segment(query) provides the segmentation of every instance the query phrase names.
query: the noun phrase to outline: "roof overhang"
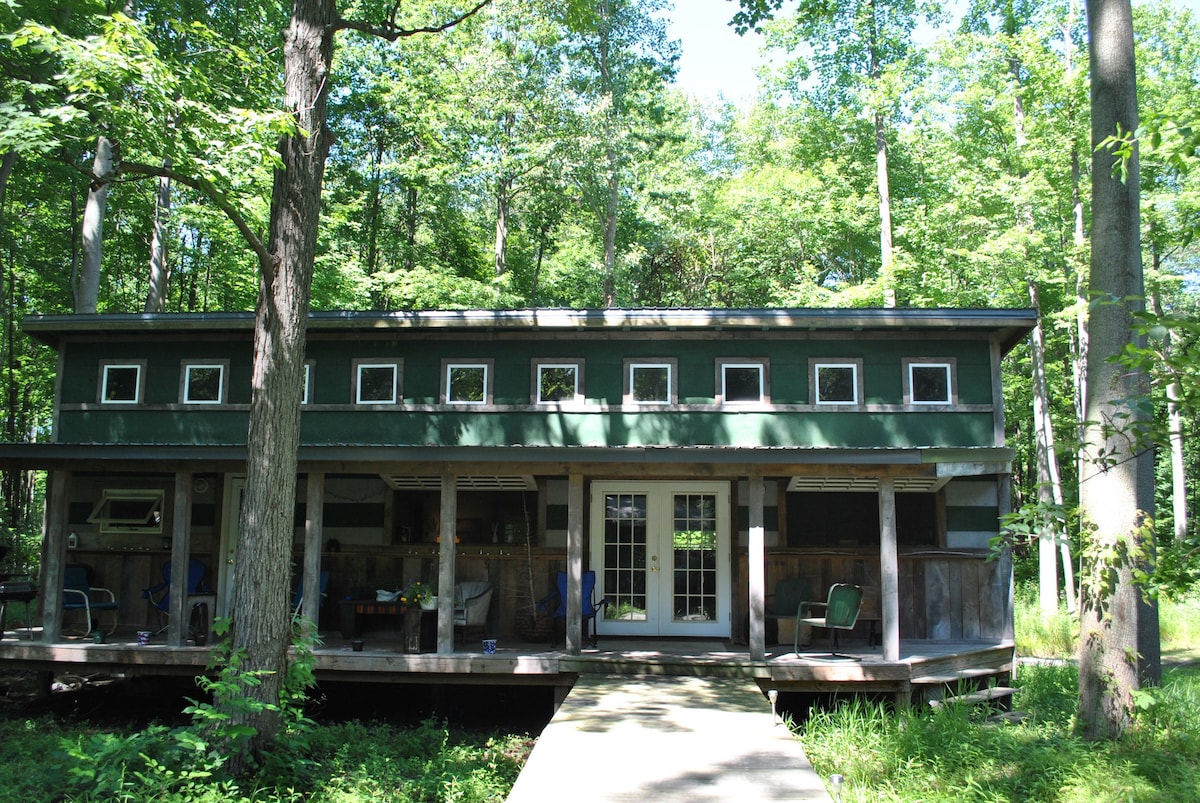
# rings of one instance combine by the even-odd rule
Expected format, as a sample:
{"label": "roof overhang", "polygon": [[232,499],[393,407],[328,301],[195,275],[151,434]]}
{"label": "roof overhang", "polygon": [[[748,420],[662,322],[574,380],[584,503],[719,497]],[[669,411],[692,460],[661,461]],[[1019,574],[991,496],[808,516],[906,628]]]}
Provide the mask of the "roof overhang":
{"label": "roof overhang", "polygon": [[[542,332],[667,331],[850,332],[895,331],[966,333],[995,337],[1005,353],[1018,343],[1036,324],[1036,311],[1029,309],[948,309],[862,308],[836,309],[780,308],[770,309],[554,309],[427,311],[319,311],[309,314],[309,333],[363,332],[435,332],[472,331]],[[251,335],[254,329],[253,312],[149,314],[35,315],[24,318],[24,332],[55,348],[63,338],[150,332],[159,334],[218,333]]]}
{"label": "roof overhang", "polygon": [[[764,476],[789,477],[789,487],[799,490],[867,490],[877,487],[880,477],[895,477],[898,490],[936,490],[954,477],[1010,473],[1014,451],[1004,447],[841,448],[639,447],[519,447],[301,445],[298,457],[298,472],[377,473],[396,488],[436,487],[422,478],[440,477],[446,471],[480,480],[467,485],[530,488],[532,476],[610,475],[615,472],[630,476]],[[244,445],[205,446],[146,444],[0,444],[0,469],[147,472],[244,472],[248,452]]]}

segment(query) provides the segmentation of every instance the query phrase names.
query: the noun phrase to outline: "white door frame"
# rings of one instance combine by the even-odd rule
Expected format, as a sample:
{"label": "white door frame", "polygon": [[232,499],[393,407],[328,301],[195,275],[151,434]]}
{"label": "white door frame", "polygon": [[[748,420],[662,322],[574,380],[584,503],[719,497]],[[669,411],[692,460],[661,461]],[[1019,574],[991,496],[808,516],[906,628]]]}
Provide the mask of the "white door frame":
{"label": "white door frame", "polygon": [[[597,595],[614,596],[605,586],[605,495],[614,493],[644,495],[647,503],[645,572],[648,599],[644,616],[625,618],[612,606],[597,621],[598,633],[612,635],[729,637],[731,627],[732,590],[730,559],[732,532],[730,506],[730,483],[726,481],[682,481],[596,481],[591,484],[590,503],[590,547],[591,565],[597,572]],[[712,494],[716,500],[715,523],[716,540],[715,569],[716,586],[715,616],[697,614],[681,617],[674,616],[674,494]]]}

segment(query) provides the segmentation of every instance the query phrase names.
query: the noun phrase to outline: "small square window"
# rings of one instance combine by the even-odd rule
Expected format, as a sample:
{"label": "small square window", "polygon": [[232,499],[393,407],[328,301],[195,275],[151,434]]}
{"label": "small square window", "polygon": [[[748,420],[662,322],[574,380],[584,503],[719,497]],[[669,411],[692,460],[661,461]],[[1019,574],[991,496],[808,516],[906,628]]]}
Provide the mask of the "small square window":
{"label": "small square window", "polygon": [[356,391],[355,400],[357,404],[396,404],[398,396],[398,365],[394,363],[372,363],[364,362],[356,364]]}
{"label": "small square window", "polygon": [[576,363],[538,363],[536,367],[536,400],[538,404],[558,404],[574,402],[578,399],[579,393],[580,365]]}
{"label": "small square window", "polygon": [[444,400],[447,404],[487,404],[490,398],[489,367],[488,363],[445,363],[445,372]]}
{"label": "small square window", "polygon": [[142,379],[142,364],[104,364],[102,368],[102,382],[100,400],[102,404],[137,404],[141,401]]}
{"label": "small square window", "polygon": [[224,379],[226,366],[222,363],[210,363],[200,364],[185,364],[183,403],[191,404],[222,404],[224,400]]}
{"label": "small square window", "polygon": [[626,398],[629,403],[646,404],[673,404],[675,396],[675,389],[673,385],[673,362],[627,362],[627,379]]}
{"label": "small square window", "polygon": [[908,393],[907,402],[914,404],[952,404],[954,400],[952,362],[906,360]]}
{"label": "small square window", "polygon": [[813,369],[814,402],[819,405],[856,405],[860,403],[860,391],[858,379],[858,363],[814,362]]}
{"label": "small square window", "polygon": [[724,404],[734,404],[759,403],[765,401],[765,362],[719,362],[720,402]]}

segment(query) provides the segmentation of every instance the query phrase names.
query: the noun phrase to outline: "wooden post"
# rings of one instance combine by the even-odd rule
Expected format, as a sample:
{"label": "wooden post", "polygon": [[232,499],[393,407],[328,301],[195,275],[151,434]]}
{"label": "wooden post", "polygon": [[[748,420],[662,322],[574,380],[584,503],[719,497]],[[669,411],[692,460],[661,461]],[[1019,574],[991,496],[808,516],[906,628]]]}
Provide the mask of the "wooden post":
{"label": "wooden post", "polygon": [[41,577],[42,641],[51,643],[60,640],[62,626],[64,573],[66,561],[66,529],[68,520],[69,492],[71,481],[71,472],[63,470],[51,471],[47,484]]}
{"label": "wooden post", "polygon": [[765,630],[764,626],[765,604],[765,568],[764,481],[762,477],[753,476],[748,479],[749,526],[748,537],[748,570],[749,648],[751,661],[765,661]]}
{"label": "wooden post", "polygon": [[456,476],[448,470],[442,474],[441,481],[440,522],[439,533],[440,542],[439,563],[437,649],[438,654],[448,655],[454,652],[454,629],[453,618],[455,571],[455,547],[457,504]]}
{"label": "wooden post", "polygon": [[318,628],[320,609],[322,602],[320,591],[321,553],[321,545],[323,537],[323,506],[325,486],[325,474],[321,472],[309,472],[306,479],[306,510],[305,533],[302,578],[302,597],[300,613],[305,624],[305,637],[311,637]]}
{"label": "wooden post", "polygon": [[568,480],[567,584],[566,627],[566,652],[571,655],[581,654],[582,644],[582,599],[583,519],[584,500],[583,475],[570,473]]}
{"label": "wooden post", "polygon": [[169,578],[169,599],[167,643],[172,646],[183,646],[186,641],[188,624],[187,611],[188,594],[187,583],[190,554],[189,538],[192,500],[192,474],[188,472],[176,472],[174,480],[171,556],[171,574]]}
{"label": "wooden post", "polygon": [[879,482],[880,551],[883,657],[885,661],[898,661],[900,657],[898,557],[895,482],[893,477],[882,477]]}

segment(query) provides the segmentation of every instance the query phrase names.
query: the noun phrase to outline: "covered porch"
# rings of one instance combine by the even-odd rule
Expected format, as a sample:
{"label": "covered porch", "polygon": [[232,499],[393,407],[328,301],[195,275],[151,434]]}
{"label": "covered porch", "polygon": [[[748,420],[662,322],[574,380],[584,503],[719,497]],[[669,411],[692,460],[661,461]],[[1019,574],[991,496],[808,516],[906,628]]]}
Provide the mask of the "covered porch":
{"label": "covered porch", "polygon": [[[322,634],[322,643],[313,650],[318,682],[353,681],[370,683],[460,685],[526,685],[556,687],[556,700],[561,700],[581,675],[647,675],[738,678],[753,679],[765,693],[772,688],[782,693],[876,693],[892,696],[899,704],[939,695],[947,689],[1007,680],[1013,668],[1013,643],[984,640],[906,640],[897,660],[884,659],[881,649],[857,639],[844,641],[837,652],[843,658],[829,659],[824,642],[794,653],[790,645],[769,650],[761,661],[752,659],[746,647],[715,639],[677,640],[601,639],[597,647],[587,647],[574,654],[561,647],[500,639],[494,654],[484,654],[476,644],[451,654],[408,653],[402,640],[385,633],[366,639],[360,652],[335,631]],[[102,645],[79,636],[51,644],[10,632],[0,644],[0,654],[6,667],[61,675],[134,677],[146,675],[194,676],[205,672],[212,648],[162,644],[139,645],[132,634],[119,633]]]}

